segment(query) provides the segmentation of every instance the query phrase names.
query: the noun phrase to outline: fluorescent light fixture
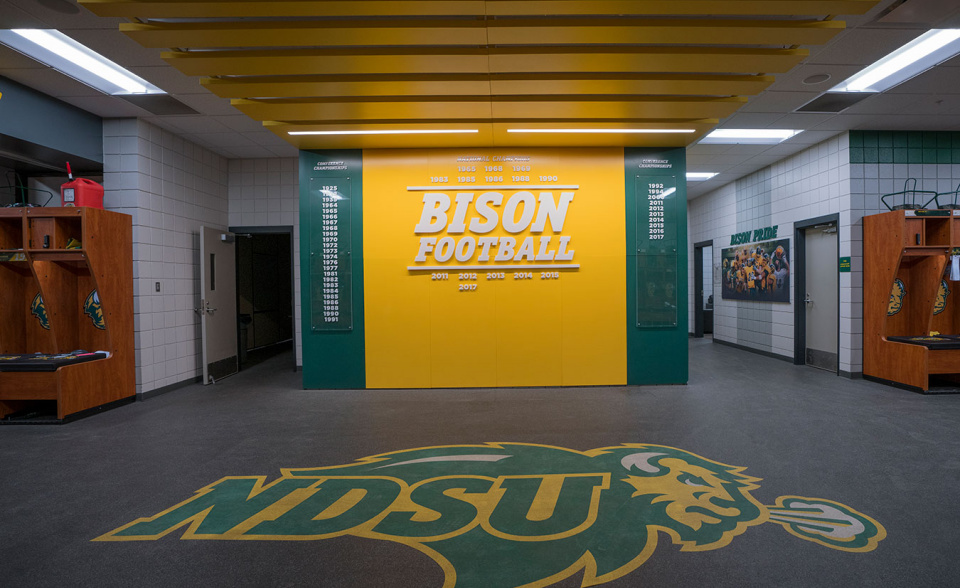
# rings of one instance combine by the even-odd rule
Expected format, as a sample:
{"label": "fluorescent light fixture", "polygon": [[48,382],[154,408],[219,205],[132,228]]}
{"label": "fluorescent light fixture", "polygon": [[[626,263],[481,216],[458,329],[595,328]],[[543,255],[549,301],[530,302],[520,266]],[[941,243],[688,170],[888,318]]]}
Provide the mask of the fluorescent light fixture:
{"label": "fluorescent light fixture", "polygon": [[711,172],[687,172],[686,177],[687,181],[705,181],[713,178],[719,174]]}
{"label": "fluorescent light fixture", "polygon": [[781,129],[719,129],[710,133],[699,142],[703,144],[764,144],[773,145],[778,144],[804,131],[801,130]]}
{"label": "fluorescent light fixture", "polygon": [[294,136],[311,135],[402,135],[425,134],[475,134],[480,132],[476,129],[465,129],[459,130],[440,129],[436,130],[351,130],[329,131],[289,131],[288,135]]}
{"label": "fluorescent light fixture", "polygon": [[697,132],[692,129],[592,129],[581,129],[576,128],[572,129],[508,129],[508,133],[562,133],[585,134],[653,134],[680,133],[687,134]]}
{"label": "fluorescent light fixture", "polygon": [[0,31],[0,43],[65,74],[102,92],[113,95],[150,94],[164,94],[162,90],[110,60],[56,30],[42,29],[8,29]]}
{"label": "fluorescent light fixture", "polygon": [[882,92],[903,82],[957,55],[960,51],[960,29],[933,29],[874,63],[830,90],[834,92]]}

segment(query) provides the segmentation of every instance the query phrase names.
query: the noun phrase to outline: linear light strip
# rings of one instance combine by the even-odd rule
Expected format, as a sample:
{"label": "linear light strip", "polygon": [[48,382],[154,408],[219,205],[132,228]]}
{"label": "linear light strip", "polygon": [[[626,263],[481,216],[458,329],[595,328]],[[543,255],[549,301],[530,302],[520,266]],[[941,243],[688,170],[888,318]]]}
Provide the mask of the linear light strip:
{"label": "linear light strip", "polygon": [[313,135],[404,135],[427,134],[475,134],[481,132],[476,129],[460,129],[456,130],[448,129],[439,129],[437,130],[353,130],[331,131],[289,131],[288,135],[294,136]]}
{"label": "linear light strip", "polygon": [[160,89],[125,69],[121,66],[56,30],[40,29],[10,29],[0,31],[0,41],[27,56],[108,94],[143,94],[164,93]]}
{"label": "linear light strip", "polygon": [[[880,92],[890,88],[960,53],[960,45],[951,50],[937,54],[960,38],[960,29],[933,29],[882,58],[849,78],[831,90],[841,92]],[[887,79],[888,83],[880,84]]]}
{"label": "linear light strip", "polygon": [[407,190],[411,192],[438,190],[459,190],[463,189],[480,190],[495,190],[499,189],[514,190],[540,190],[551,189],[574,190],[580,189],[580,185],[489,185],[485,186],[479,185],[450,185],[448,186],[408,186]]}
{"label": "linear light strip", "polygon": [[569,133],[574,134],[684,134],[695,133],[697,130],[689,129],[508,129],[507,133],[540,133],[563,134]]}
{"label": "linear light strip", "polygon": [[707,144],[778,144],[803,132],[802,130],[784,129],[717,129],[701,139],[700,143]]}
{"label": "linear light strip", "polygon": [[539,270],[546,269],[550,270],[563,269],[580,269],[580,264],[546,264],[544,265],[499,265],[453,266],[407,266],[408,271],[473,271],[496,270]]}

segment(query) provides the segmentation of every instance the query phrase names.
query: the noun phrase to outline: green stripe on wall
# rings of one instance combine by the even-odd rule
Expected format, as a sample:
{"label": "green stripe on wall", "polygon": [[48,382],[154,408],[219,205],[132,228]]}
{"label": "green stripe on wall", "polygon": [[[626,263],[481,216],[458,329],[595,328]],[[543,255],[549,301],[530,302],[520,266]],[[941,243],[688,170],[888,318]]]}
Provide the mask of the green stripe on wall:
{"label": "green stripe on wall", "polygon": [[[687,214],[685,149],[625,149],[625,192],[627,248],[627,381],[629,385],[684,384],[688,382],[688,355]],[[638,218],[638,199],[646,200],[646,194],[637,195],[638,175],[643,179],[670,176],[676,177],[676,195],[665,207],[664,219],[676,248],[676,327],[638,326],[638,273],[639,256],[646,254],[638,251],[638,225],[643,226],[646,222],[644,218]]]}
{"label": "green stripe on wall", "polygon": [[938,131],[850,131],[850,164],[880,164],[884,163],[905,164],[960,164],[960,132]]}
{"label": "green stripe on wall", "polygon": [[[365,365],[363,256],[362,151],[300,151],[300,186],[301,288],[302,309],[303,385],[305,389],[361,389],[366,387]],[[323,285],[313,282],[311,252],[322,249],[320,228],[312,226],[312,219],[321,218],[321,202],[310,193],[311,180],[335,179],[340,180],[349,178],[350,190],[350,250],[352,279],[351,304],[352,323],[350,330],[326,331],[314,329],[313,320],[312,293]]]}

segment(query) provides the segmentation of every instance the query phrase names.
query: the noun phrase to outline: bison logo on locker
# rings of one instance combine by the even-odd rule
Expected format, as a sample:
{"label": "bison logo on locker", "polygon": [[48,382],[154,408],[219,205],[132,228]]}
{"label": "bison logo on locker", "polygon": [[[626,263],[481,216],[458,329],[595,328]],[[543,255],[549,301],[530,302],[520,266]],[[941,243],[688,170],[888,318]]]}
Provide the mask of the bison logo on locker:
{"label": "bison logo on locker", "polygon": [[84,313],[88,315],[97,329],[105,330],[105,324],[102,310],[97,289],[89,293],[84,302],[83,307]]}
{"label": "bison logo on locker", "polygon": [[198,491],[196,495],[154,516],[137,520],[96,539],[100,541],[155,540],[182,529],[181,539],[232,540],[324,540],[346,535],[402,543],[430,556],[445,572],[444,588],[547,586],[582,572],[584,586],[602,584],[629,574],[651,557],[662,534],[685,552],[720,549],[751,527],[769,522],[783,526],[791,535],[834,549],[853,552],[872,551],[887,533],[875,520],[845,505],[823,499],[783,496],[767,507],[751,496],[760,479],[743,474],[744,468],[726,465],[677,448],[646,444],[627,444],[582,452],[556,447],[515,443],[490,443],[481,445],[423,448],[378,455],[340,466],[282,470],[282,477],[267,484],[265,476],[225,478]]}
{"label": "bison logo on locker", "polygon": [[43,300],[42,295],[38,292],[32,301],[31,306],[31,314],[35,316],[43,329],[50,330],[49,318]]}
{"label": "bison logo on locker", "polygon": [[901,311],[906,293],[905,285],[902,280],[896,277],[891,291],[887,314],[891,316],[895,315]]}
{"label": "bison logo on locker", "polygon": [[934,315],[938,315],[945,311],[947,299],[951,292],[946,281],[945,280],[941,280],[934,307]]}

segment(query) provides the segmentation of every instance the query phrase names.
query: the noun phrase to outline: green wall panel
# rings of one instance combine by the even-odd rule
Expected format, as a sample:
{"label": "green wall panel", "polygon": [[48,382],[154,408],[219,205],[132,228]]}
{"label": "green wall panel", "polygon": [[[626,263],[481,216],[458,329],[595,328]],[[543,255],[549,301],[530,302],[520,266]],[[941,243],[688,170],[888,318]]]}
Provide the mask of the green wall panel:
{"label": "green wall panel", "polygon": [[627,380],[629,385],[684,384],[688,381],[687,243],[685,149],[625,149],[625,192],[627,243]]}
{"label": "green wall panel", "polygon": [[879,164],[884,163],[907,164],[960,164],[960,132],[940,131],[850,131],[850,164]]}
{"label": "green wall panel", "polygon": [[363,282],[362,151],[300,151],[300,184],[301,283],[303,356],[303,386],[307,389],[365,389],[365,359]]}

